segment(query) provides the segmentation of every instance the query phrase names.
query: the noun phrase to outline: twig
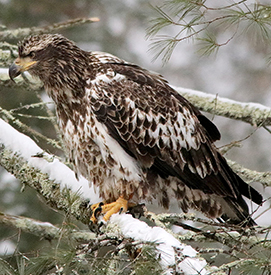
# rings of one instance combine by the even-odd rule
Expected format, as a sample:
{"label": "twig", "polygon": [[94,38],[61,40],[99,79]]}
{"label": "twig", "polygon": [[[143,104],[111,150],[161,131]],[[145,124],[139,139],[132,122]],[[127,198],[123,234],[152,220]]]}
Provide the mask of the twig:
{"label": "twig", "polygon": [[[62,149],[58,142],[58,141],[49,138],[32,129],[32,128],[23,123],[18,119],[13,116],[10,112],[0,107],[0,115],[6,119],[7,120],[13,123],[25,132],[30,134],[40,139],[44,140],[49,144],[56,148],[61,149]],[[53,119],[49,117],[48,117],[47,119]]]}
{"label": "twig", "polygon": [[63,229],[55,226],[50,223],[38,221],[27,217],[17,216],[0,213],[0,223],[14,228],[19,229],[27,233],[31,233],[32,234],[48,240],[58,239],[61,237],[68,238],[74,240],[78,242],[87,242],[87,243],[91,240],[96,239],[96,234],[91,232],[87,232],[75,231],[65,230],[65,234],[62,234]]}
{"label": "twig", "polygon": [[92,23],[100,21],[99,20],[99,18],[95,17],[91,18],[78,18],[59,23],[57,23],[43,27],[22,28],[17,29],[13,30],[5,30],[0,32],[0,39],[3,40],[12,40],[12,39],[16,40],[21,39],[25,37],[30,35],[48,33],[53,32],[57,30],[64,29],[71,27],[88,23]]}

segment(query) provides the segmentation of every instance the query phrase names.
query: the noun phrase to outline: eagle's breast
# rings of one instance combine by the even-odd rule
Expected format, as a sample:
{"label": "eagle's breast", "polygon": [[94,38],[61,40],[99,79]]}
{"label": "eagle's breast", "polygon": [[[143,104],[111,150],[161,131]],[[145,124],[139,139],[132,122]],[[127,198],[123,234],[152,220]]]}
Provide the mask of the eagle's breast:
{"label": "eagle's breast", "polygon": [[[103,83],[113,81],[120,81],[121,75],[114,75],[110,72],[98,74],[94,80],[88,80],[84,98],[80,102],[80,107],[74,102],[72,108],[58,104],[57,107],[57,114],[64,142],[67,149],[70,161],[74,166],[76,173],[90,179],[94,186],[99,186],[100,195],[107,200],[115,200],[122,194],[128,197],[137,191],[139,197],[143,196],[143,192],[139,186],[145,179],[141,168],[135,158],[126,153],[117,141],[109,135],[107,127],[103,123],[98,120],[96,115],[93,111],[93,108],[100,109],[98,97],[100,92],[98,87]],[[65,94],[73,94],[70,92],[65,92]],[[69,102],[66,98],[65,102]]]}

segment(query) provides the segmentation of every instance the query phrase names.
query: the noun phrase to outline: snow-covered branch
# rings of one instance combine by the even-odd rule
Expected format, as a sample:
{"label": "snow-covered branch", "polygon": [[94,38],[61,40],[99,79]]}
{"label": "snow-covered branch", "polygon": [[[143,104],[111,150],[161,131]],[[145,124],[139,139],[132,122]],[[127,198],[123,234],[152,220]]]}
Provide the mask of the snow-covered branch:
{"label": "snow-covered branch", "polygon": [[[183,274],[187,275],[200,274],[207,274],[207,264],[205,260],[198,257],[197,251],[190,246],[181,243],[164,229],[156,226],[152,227],[148,226],[145,222],[135,219],[131,215],[123,214],[116,214],[111,217],[110,221],[111,225],[115,225],[121,230],[121,234],[126,238],[131,238],[134,240],[144,242],[151,242],[157,244],[156,249],[162,266],[166,270],[165,274]],[[216,267],[211,270],[215,271]]]}
{"label": "snow-covered branch", "polygon": [[203,111],[208,112],[215,115],[222,116],[233,119],[238,120],[248,123],[254,126],[271,126],[271,108],[265,106],[257,103],[252,103],[250,102],[246,103],[240,102],[217,96],[218,95],[209,94],[199,91],[192,90],[179,87],[174,87],[178,92],[193,104]]}
{"label": "snow-covered branch", "polygon": [[45,153],[32,139],[16,130],[6,122],[0,119],[0,163],[5,169],[13,174],[22,184],[26,184],[33,188],[43,196],[47,202],[55,208],[70,213],[83,222],[88,223],[89,217],[91,215],[90,204],[101,201],[92,188],[90,188],[87,180],[83,178],[77,180],[72,170],[51,155]]}

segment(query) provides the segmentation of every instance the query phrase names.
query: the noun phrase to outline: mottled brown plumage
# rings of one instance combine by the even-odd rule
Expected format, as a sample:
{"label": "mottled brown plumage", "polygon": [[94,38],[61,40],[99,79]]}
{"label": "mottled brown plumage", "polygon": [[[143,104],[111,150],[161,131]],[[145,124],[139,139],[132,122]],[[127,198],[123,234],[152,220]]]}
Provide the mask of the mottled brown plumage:
{"label": "mottled brown plumage", "polygon": [[83,51],[72,42],[60,35],[38,35],[26,39],[19,44],[19,57],[10,68],[10,77],[15,77],[22,71],[27,70],[34,76],[39,77],[44,84],[46,91],[55,103],[60,128],[71,161],[77,174],[81,174],[99,188],[100,195],[110,203],[121,196],[137,203],[143,200],[157,199],[163,207],[169,207],[172,198],[176,198],[183,211],[187,212],[190,207],[201,211],[211,218],[221,217],[234,223],[243,223],[253,226],[254,222],[249,216],[247,204],[241,195],[245,196],[258,204],[262,203],[262,196],[232,171],[213,143],[221,137],[215,125],[204,116],[195,107],[168,85],[167,81],[160,75],[153,73],[106,53]]}

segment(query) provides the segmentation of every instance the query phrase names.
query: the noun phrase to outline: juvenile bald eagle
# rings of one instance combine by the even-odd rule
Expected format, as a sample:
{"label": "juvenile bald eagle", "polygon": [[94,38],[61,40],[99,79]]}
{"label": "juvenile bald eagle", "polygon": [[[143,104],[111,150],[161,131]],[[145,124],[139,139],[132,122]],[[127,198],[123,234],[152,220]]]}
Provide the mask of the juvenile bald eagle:
{"label": "juvenile bald eagle", "polygon": [[100,211],[105,214],[103,220],[108,220],[112,214],[122,209],[127,210],[128,201],[138,203],[142,200],[151,201],[156,198],[163,207],[167,208],[175,197],[183,211],[187,212],[190,207],[201,211],[211,218],[219,218],[225,221],[254,225],[255,223],[250,217],[247,205],[242,196],[246,197],[258,204],[262,204],[262,196],[235,174],[213,144],[221,136],[215,125],[209,120],[195,107],[173,89],[163,77],[107,53],[83,51],[69,40],[58,33],[32,36],[22,41],[18,46],[19,56],[11,66],[9,72],[11,79],[26,71],[40,78],[48,94],[54,100],[60,129],[76,173],[82,175],[99,188],[100,195],[108,204],[95,206],[92,222],[96,222],[96,214]]}

